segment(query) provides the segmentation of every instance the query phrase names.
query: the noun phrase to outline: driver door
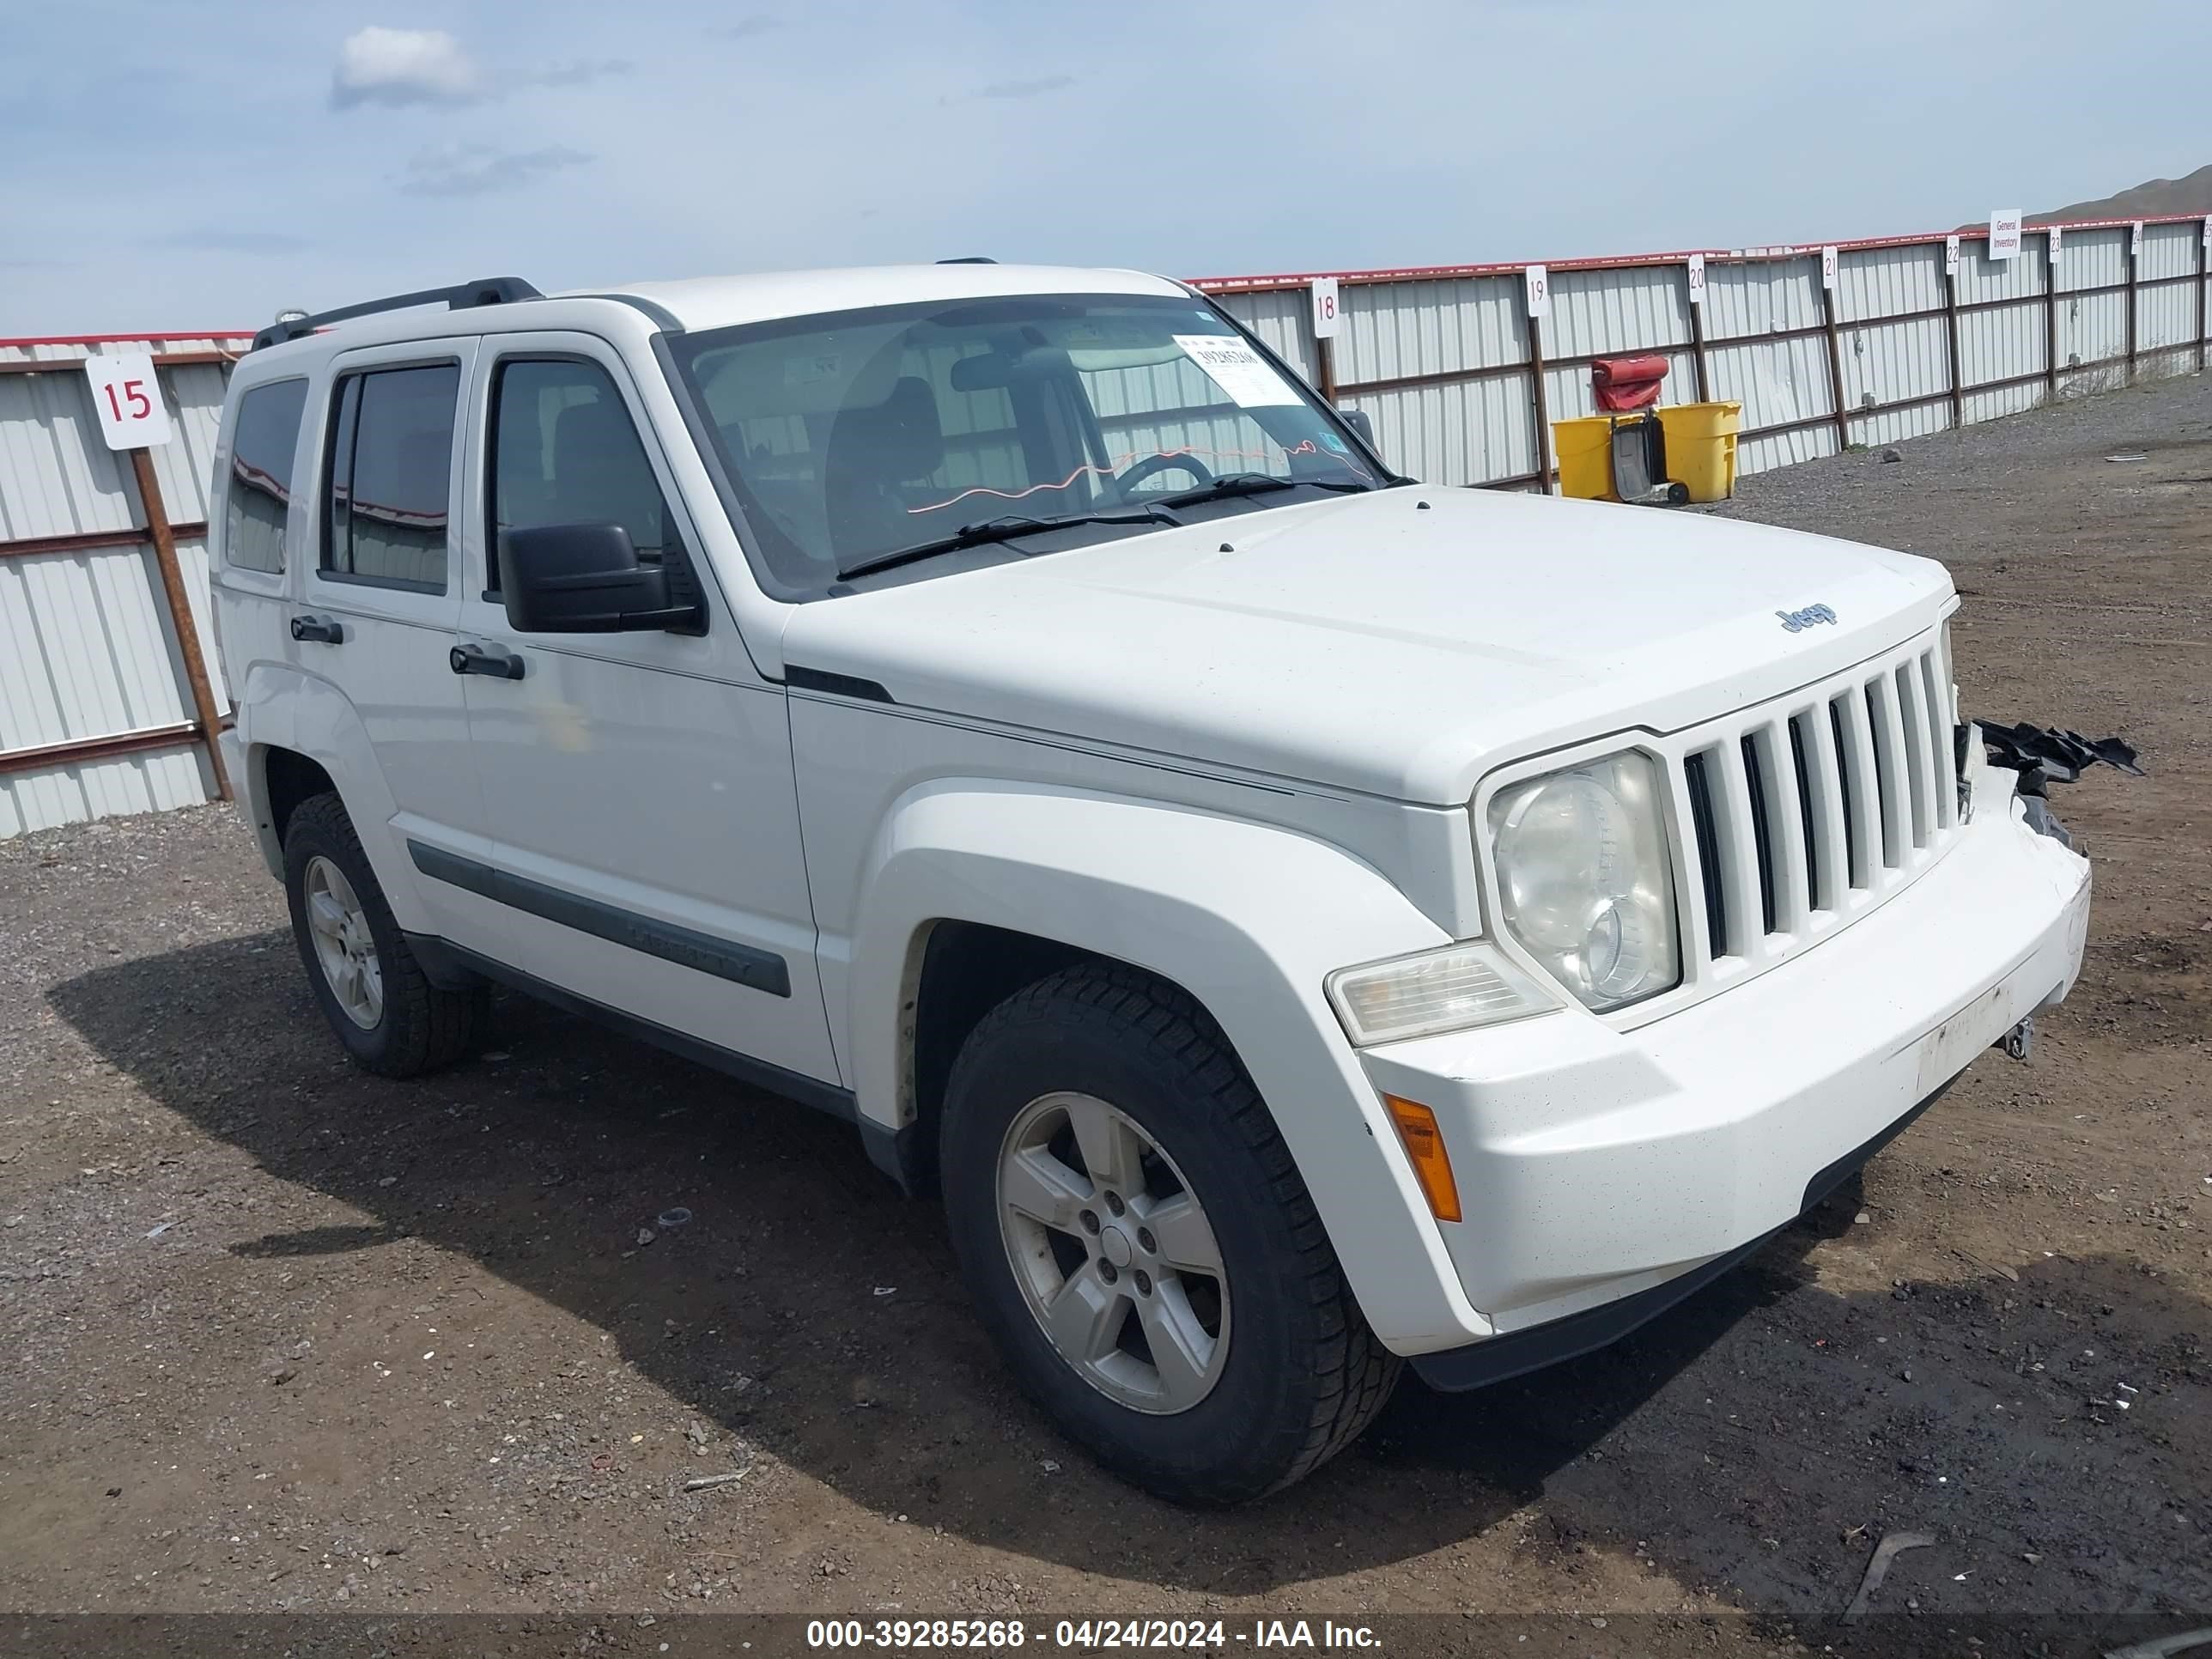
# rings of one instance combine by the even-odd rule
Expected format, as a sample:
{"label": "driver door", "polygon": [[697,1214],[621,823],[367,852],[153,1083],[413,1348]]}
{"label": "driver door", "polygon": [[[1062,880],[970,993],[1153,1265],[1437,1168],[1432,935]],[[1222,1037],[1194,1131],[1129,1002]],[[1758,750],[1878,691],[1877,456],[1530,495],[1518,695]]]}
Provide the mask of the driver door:
{"label": "driver door", "polygon": [[[626,367],[611,346],[591,337],[550,333],[493,336],[483,342],[475,373],[459,642],[471,746],[485,805],[492,868],[448,873],[490,884],[501,900],[504,963],[574,997],[756,1062],[767,1083],[838,1082],[818,978],[783,690],[756,672],[640,408]],[[532,633],[511,625],[499,590],[498,532],[562,523],[621,524],[646,560],[660,559],[704,604],[703,632]]]}

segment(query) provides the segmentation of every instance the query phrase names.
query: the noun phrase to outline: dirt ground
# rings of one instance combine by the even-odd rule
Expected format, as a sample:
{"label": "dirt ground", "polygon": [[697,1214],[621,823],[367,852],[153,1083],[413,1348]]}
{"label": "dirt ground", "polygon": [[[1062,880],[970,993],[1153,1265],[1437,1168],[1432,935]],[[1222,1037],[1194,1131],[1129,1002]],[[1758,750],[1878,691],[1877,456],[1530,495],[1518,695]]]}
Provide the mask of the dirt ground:
{"label": "dirt ground", "polygon": [[[2212,1136],[2207,963],[2212,957],[2212,383],[2200,377],[1753,480],[1727,511],[1942,556],[1964,591],[1955,653],[1967,709],[2129,737],[2150,775],[2094,774],[2057,801],[2097,866],[2086,975],[2026,1066],[1990,1054],[1844,1198],[1666,1321],[1608,1352],[1484,1394],[1446,1399],[1408,1382],[1365,1442],[1302,1487],[1229,1516],[1181,1513],[1103,1477],[1018,1399],[969,1316],[935,1209],[897,1198],[842,1127],[517,999],[502,999],[485,1053],[438,1079],[392,1085],[350,1069],[311,1003],[275,887],[228,809],[108,822],[0,844],[0,1606],[29,1614],[284,1615],[434,1639],[396,1614],[500,1613],[498,1651],[696,1651],[704,1613],[1220,1617],[1241,1632],[1258,1620],[1388,1615],[1389,1651],[2073,1653],[2212,1622]],[[1897,1559],[1870,1625],[1836,1627],[1877,1539],[1904,1529],[1936,1540]],[[0,1620],[0,1649],[95,1630],[192,1630]],[[757,1651],[799,1644],[794,1626],[761,1627]],[[743,1480],[686,1493],[687,1479],[743,1471]]]}

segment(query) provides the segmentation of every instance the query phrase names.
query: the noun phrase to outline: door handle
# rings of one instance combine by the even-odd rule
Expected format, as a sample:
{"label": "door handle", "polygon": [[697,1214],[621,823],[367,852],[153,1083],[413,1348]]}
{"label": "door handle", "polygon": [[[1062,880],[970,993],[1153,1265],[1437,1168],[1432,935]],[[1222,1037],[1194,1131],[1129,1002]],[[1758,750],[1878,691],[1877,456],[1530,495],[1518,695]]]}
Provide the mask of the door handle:
{"label": "door handle", "polygon": [[454,674],[475,674],[512,680],[521,680],[526,672],[525,659],[502,646],[455,645],[449,653],[449,664]]}
{"label": "door handle", "polygon": [[295,615],[290,620],[289,627],[291,636],[295,641],[320,642],[335,645],[343,642],[345,633],[343,624],[335,617],[311,613]]}

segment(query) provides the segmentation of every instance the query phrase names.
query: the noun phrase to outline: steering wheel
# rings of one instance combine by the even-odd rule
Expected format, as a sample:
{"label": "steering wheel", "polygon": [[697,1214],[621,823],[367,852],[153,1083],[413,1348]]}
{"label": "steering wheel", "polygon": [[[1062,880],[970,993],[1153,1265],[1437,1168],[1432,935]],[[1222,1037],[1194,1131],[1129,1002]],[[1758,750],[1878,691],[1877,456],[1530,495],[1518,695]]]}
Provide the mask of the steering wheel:
{"label": "steering wheel", "polygon": [[1209,486],[1214,480],[1214,475],[1206,466],[1188,453],[1162,453],[1146,456],[1114,478],[1115,492],[1124,501],[1132,500],[1131,492],[1134,485],[1162,471],[1182,470],[1191,473],[1198,487]]}

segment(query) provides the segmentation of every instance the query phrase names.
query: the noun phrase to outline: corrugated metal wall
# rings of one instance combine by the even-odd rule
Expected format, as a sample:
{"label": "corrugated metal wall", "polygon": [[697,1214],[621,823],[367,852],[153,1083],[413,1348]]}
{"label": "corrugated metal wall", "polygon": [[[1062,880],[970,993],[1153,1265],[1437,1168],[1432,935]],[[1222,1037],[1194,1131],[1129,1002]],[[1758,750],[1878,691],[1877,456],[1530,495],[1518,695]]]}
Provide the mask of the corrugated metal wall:
{"label": "corrugated metal wall", "polygon": [[[129,461],[105,447],[81,362],[95,352],[142,351],[161,358],[213,358],[244,344],[240,339],[168,339],[0,346],[0,762],[15,754],[20,763],[0,767],[0,836],[101,816],[197,803],[211,798],[215,785],[204,748],[188,730],[195,714]],[[174,435],[151,457],[207,662],[216,662],[204,531],[225,374],[220,361],[156,368]],[[129,752],[41,762],[32,752],[167,729],[181,732],[172,743]],[[40,550],[36,544],[63,538],[91,544]]]}
{"label": "corrugated metal wall", "polygon": [[[1704,255],[1704,299],[1692,306],[1686,253],[1581,262],[1550,271],[1548,315],[1532,331],[1522,266],[1339,274],[1340,332],[1323,343],[1311,328],[1310,276],[1217,278],[1198,283],[1310,381],[1370,416],[1386,458],[1431,483],[1536,487],[1549,478],[1549,421],[1592,413],[1591,357],[1660,354],[1669,362],[1667,402],[1706,396],[1743,404],[1740,469],[1747,473],[1835,453],[1843,442],[1882,444],[2151,375],[2195,371],[2203,362],[2212,228],[2192,218],[2131,224],[2065,227],[2054,267],[2046,230],[2031,226],[2018,258],[1990,260],[1982,231],[1961,232],[1954,273],[1941,234],[1841,245],[1831,289],[1818,246],[1742,249]],[[212,791],[206,760],[188,738],[127,753],[25,764],[23,751],[189,726],[193,715],[152,557],[129,467],[103,447],[80,363],[86,343],[0,343],[0,836],[98,815],[199,801]],[[154,462],[177,544],[210,662],[204,523],[225,366],[243,337],[106,342],[100,349],[155,353],[177,435]],[[1197,442],[1228,449],[1253,441],[1249,422],[1224,410],[1219,419],[1169,430],[1126,419],[1109,422],[1115,440],[1132,447]],[[977,407],[954,439],[983,477],[991,472],[1003,415]],[[1106,376],[1097,388],[1110,416],[1116,386]]]}
{"label": "corrugated metal wall", "polygon": [[[2109,389],[2130,378],[2195,371],[2202,359],[2211,228],[2195,218],[2142,224],[2117,223],[2064,227],[2055,269],[2046,227],[2028,227],[2017,258],[1990,259],[1984,230],[1960,232],[1954,271],[1942,234],[1838,245],[1833,289],[1825,283],[1820,247],[1751,248],[1703,254],[1704,301],[1692,306],[1688,253],[1589,261],[1550,269],[1549,310],[1540,326],[1542,416],[1553,421],[1593,413],[1592,356],[1662,355],[1669,364],[1666,402],[1695,399],[1701,358],[1706,397],[1743,404],[1738,469],[1745,474],[1834,453],[1844,444],[1881,444],[2030,409],[2051,398]],[[1387,459],[1406,472],[1437,483],[1534,486],[1547,469],[1522,266],[1466,266],[1415,271],[1331,273],[1339,284],[1340,330],[1324,353],[1310,329],[1309,276],[1206,278],[1198,283],[1343,404],[1370,414]]]}

